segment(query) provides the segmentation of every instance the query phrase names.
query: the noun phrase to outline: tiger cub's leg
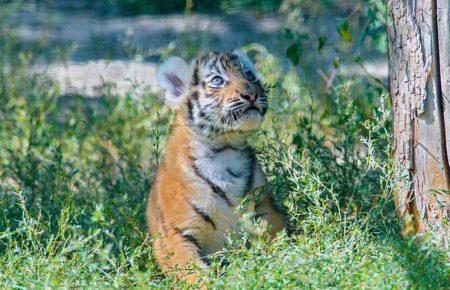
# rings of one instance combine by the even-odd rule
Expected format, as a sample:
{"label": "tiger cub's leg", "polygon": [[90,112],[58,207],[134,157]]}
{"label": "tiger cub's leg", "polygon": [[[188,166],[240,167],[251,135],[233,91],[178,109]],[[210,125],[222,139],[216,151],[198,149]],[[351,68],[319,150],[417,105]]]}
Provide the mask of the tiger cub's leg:
{"label": "tiger cub's leg", "polygon": [[260,218],[263,223],[263,225],[267,227],[269,233],[272,239],[275,238],[276,234],[282,230],[286,227],[286,223],[285,218],[282,214],[278,212],[274,204],[272,199],[272,195],[269,193],[256,205],[255,210],[256,217]]}
{"label": "tiger cub's leg", "polygon": [[199,268],[206,268],[207,266],[202,260],[199,254],[200,249],[195,238],[189,234],[184,234],[180,231],[174,230],[170,230],[167,236],[156,238],[153,243],[154,254],[160,266],[164,271],[180,280],[184,280],[190,283],[196,283],[199,279]]}
{"label": "tiger cub's leg", "polygon": [[[180,280],[185,280],[190,283],[194,283],[198,281],[199,277],[198,272],[198,268],[206,268],[206,264],[202,260],[199,254],[200,250],[200,246],[194,233],[189,229],[189,225],[178,222],[176,223],[170,219],[177,216],[169,215],[167,208],[164,212],[160,204],[165,204],[163,199],[158,198],[157,194],[151,194],[148,201],[147,216],[147,220],[149,227],[149,232],[152,239],[152,243],[153,253],[161,269],[168,274]],[[174,204],[180,206],[174,211],[187,214],[188,210],[182,206],[186,205],[176,201]],[[192,224],[192,219],[188,219],[184,222]],[[173,227],[177,223],[179,227]]]}

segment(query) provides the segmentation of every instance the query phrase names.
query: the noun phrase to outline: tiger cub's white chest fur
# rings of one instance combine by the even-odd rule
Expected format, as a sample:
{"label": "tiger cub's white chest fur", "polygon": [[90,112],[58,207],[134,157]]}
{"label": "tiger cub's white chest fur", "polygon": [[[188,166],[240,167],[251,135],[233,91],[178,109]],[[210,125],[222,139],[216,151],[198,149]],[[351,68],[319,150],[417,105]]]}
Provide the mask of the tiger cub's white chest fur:
{"label": "tiger cub's white chest fur", "polygon": [[[225,233],[235,229],[241,215],[236,211],[236,207],[239,203],[241,198],[245,196],[249,190],[265,185],[265,178],[255,158],[253,151],[248,147],[240,149],[231,147],[225,147],[218,149],[213,149],[206,145],[197,142],[191,149],[191,159],[197,179],[197,184],[200,191],[195,200],[196,206],[209,214],[216,226],[216,230],[206,233],[203,238],[205,243],[204,253],[212,253],[222,248],[225,240]],[[221,194],[225,194],[225,199]],[[220,190],[220,194],[216,193]]]}
{"label": "tiger cub's white chest fur", "polygon": [[203,176],[222,190],[233,204],[237,204],[239,198],[246,194],[252,188],[255,171],[255,165],[256,161],[253,153],[250,148],[238,149],[230,147],[226,147],[218,149],[212,149],[206,146],[203,145],[197,146],[193,153],[193,162]]}

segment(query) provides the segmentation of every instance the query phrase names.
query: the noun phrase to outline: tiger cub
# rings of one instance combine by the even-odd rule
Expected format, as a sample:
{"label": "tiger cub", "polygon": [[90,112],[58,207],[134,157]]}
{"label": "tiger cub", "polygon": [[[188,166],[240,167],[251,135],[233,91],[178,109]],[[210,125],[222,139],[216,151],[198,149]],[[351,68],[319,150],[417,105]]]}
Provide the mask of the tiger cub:
{"label": "tiger cub", "polygon": [[[147,218],[150,234],[153,238],[153,248],[156,259],[163,270],[174,272],[175,276],[192,283],[198,280],[198,272],[189,270],[193,266],[208,267],[202,258],[223,248],[227,233],[236,229],[240,215],[236,210],[239,200],[253,189],[263,187],[266,182],[266,178],[259,165],[252,150],[247,143],[247,138],[259,128],[268,107],[267,95],[259,80],[253,64],[246,55],[238,51],[220,53],[212,53],[200,56],[190,66],[180,57],[171,57],[161,65],[157,73],[157,82],[165,92],[165,103],[176,111],[174,124],[168,140],[164,158],[158,169],[157,175],[148,199]],[[278,213],[273,205],[270,192],[266,191],[254,209],[254,214],[266,224],[272,236],[285,227],[284,217]]]}

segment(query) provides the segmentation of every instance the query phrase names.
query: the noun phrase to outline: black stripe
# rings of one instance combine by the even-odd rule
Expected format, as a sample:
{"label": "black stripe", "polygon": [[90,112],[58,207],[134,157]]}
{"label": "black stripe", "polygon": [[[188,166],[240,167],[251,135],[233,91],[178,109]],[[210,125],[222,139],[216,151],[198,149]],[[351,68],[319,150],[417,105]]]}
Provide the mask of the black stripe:
{"label": "black stripe", "polygon": [[197,126],[200,130],[204,130],[206,127],[208,130],[209,126],[202,123],[198,124]]}
{"label": "black stripe", "polygon": [[228,118],[228,117],[230,114],[230,112],[227,112],[225,115],[221,116],[220,121],[222,124],[227,124],[230,122],[227,122]]}
{"label": "black stripe", "polygon": [[230,145],[226,145],[226,146],[218,148],[212,148],[211,150],[215,153],[219,153],[223,151],[228,149],[233,150],[238,150]]}
{"label": "black stripe", "polygon": [[198,64],[196,64],[194,68],[192,79],[192,83],[191,81],[192,86],[197,86],[199,83],[198,68]]}
{"label": "black stripe", "polygon": [[206,105],[202,108],[203,110],[212,111],[216,109],[219,105],[220,104],[216,101],[213,101],[215,102]]}
{"label": "black stripe", "polygon": [[198,62],[196,63],[200,64],[204,64],[208,56],[203,54],[204,55],[202,55],[198,58]]}
{"label": "black stripe", "polygon": [[217,60],[214,60],[213,64],[212,62],[212,69],[213,69],[217,72],[215,73],[220,73],[219,67],[217,65]]}
{"label": "black stripe", "polygon": [[234,61],[231,57],[231,59],[226,61],[226,65],[228,70],[234,69],[233,68]]}
{"label": "black stripe", "polygon": [[205,109],[208,109],[203,107],[200,104],[199,100],[197,99],[196,98],[196,102],[198,110],[198,115],[199,117],[208,121],[212,121],[211,120],[210,116],[206,113],[205,114]]}
{"label": "black stripe", "polygon": [[213,228],[216,229],[216,225],[215,224],[209,215],[203,211],[193,204],[189,202],[189,203],[196,213],[201,216],[204,220],[205,222],[210,223]]}
{"label": "black stripe", "polygon": [[188,116],[190,121],[193,122],[193,107],[191,99],[188,99],[187,103],[188,111]]}
{"label": "black stripe", "polygon": [[193,243],[196,247],[200,249],[199,243],[197,239],[191,235],[187,234],[181,234],[182,237],[187,241]]}
{"label": "black stripe", "polygon": [[[159,218],[163,233],[162,233],[165,237],[168,233],[168,228],[165,221],[164,214],[161,208],[157,203],[154,208],[154,209],[156,212],[157,217]],[[158,203],[160,202],[158,201],[157,201]]]}
{"label": "black stripe", "polygon": [[212,134],[218,134],[222,132],[222,130],[223,129],[219,128],[213,126],[205,125],[205,127],[207,127],[209,132],[207,133],[211,135]]}
{"label": "black stripe", "polygon": [[182,230],[178,228],[174,228],[174,231],[178,234],[183,238],[186,239],[184,240],[193,244],[197,247],[199,251],[201,251],[201,247],[197,239],[193,236],[189,234],[184,233],[183,230]]}
{"label": "black stripe", "polygon": [[219,60],[222,67],[222,68],[226,69],[229,68],[227,61],[223,55],[219,58],[221,59]]}
{"label": "black stripe", "polygon": [[210,57],[212,62],[216,62],[219,56],[219,53],[217,51],[213,51],[215,52],[212,52]]}
{"label": "black stripe", "polygon": [[198,91],[194,91],[193,93],[192,91],[191,98],[194,100],[198,100],[199,96],[199,95]]}
{"label": "black stripe", "polygon": [[254,151],[250,148],[248,150],[250,163],[249,168],[250,169],[248,169],[250,173],[247,180],[247,184],[246,186],[247,190],[246,190],[247,192],[250,191],[253,184],[254,175],[254,171],[256,162],[256,159]]}
{"label": "black stripe", "polygon": [[237,114],[239,113],[235,110],[233,110],[231,116],[232,114],[232,118],[234,119],[232,119],[234,122],[237,121],[238,117]]}
{"label": "black stripe", "polygon": [[207,132],[202,132],[208,134],[209,137],[209,134],[216,133],[220,132],[220,129],[216,128],[213,127],[207,124],[201,123],[197,124],[196,123],[196,128],[202,131],[204,130]]}
{"label": "black stripe", "polygon": [[268,102],[267,95],[265,94],[261,96],[260,99],[263,102],[267,102],[267,104],[266,105],[262,105],[261,114],[264,116],[266,113],[268,109]]}
{"label": "black stripe", "polygon": [[231,175],[234,177],[238,178],[239,177],[241,176],[237,174],[236,174],[233,172],[232,172],[230,168],[227,168],[226,171]]}
{"label": "black stripe", "polygon": [[218,135],[219,134],[223,134],[224,132],[224,128],[210,127],[210,135],[214,134]]}
{"label": "black stripe", "polygon": [[219,88],[213,88],[209,89],[211,90],[213,94],[212,93],[213,97],[217,95],[221,92],[221,89]]}
{"label": "black stripe", "polygon": [[195,159],[192,157],[190,157],[191,161],[191,165],[196,175],[202,179],[209,185],[213,192],[224,199],[229,206],[233,206],[233,205],[226,195],[224,191],[201,173],[199,169],[195,164]]}
{"label": "black stripe", "polygon": [[268,107],[267,106],[263,106],[261,110],[261,114],[264,116],[266,114]]}

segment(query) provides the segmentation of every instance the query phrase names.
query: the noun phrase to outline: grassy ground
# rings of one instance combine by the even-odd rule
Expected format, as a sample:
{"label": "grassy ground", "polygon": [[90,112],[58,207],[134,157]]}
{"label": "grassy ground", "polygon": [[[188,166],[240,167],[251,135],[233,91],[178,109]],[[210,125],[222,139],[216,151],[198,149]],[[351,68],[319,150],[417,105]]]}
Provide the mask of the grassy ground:
{"label": "grassy ground", "polygon": [[[157,96],[148,93],[144,98],[135,98],[133,92],[118,96],[110,85],[100,88],[96,99],[76,95],[60,96],[57,85],[44,77],[23,72],[34,56],[19,50],[13,35],[3,28],[0,41],[0,208],[0,288],[21,289],[40,288],[172,288],[175,282],[161,275],[146,239],[147,235],[144,217],[145,202],[165,141],[173,114],[163,107]],[[403,239],[400,235],[400,224],[395,215],[391,195],[396,183],[393,165],[389,158],[391,147],[390,117],[388,101],[384,89],[358,79],[340,78],[325,96],[331,105],[324,105],[316,92],[309,89],[293,70],[283,70],[275,59],[263,49],[255,47],[255,55],[266,85],[271,87],[270,108],[263,130],[251,140],[267,173],[279,205],[289,218],[290,235],[281,235],[272,245],[261,236],[248,233],[239,239],[231,237],[225,250],[212,258],[211,270],[204,275],[209,287],[223,289],[335,288],[406,289],[448,289],[450,276],[448,254],[440,251],[429,237]],[[367,118],[367,105],[354,100],[363,94],[371,94],[374,100]]]}

